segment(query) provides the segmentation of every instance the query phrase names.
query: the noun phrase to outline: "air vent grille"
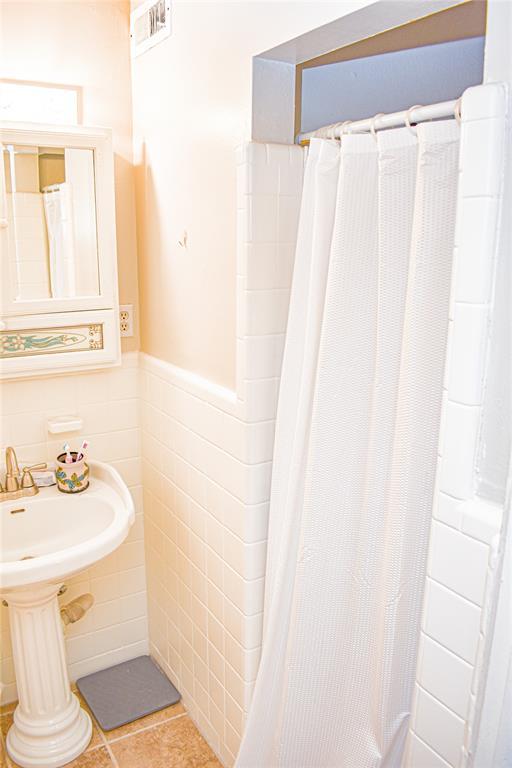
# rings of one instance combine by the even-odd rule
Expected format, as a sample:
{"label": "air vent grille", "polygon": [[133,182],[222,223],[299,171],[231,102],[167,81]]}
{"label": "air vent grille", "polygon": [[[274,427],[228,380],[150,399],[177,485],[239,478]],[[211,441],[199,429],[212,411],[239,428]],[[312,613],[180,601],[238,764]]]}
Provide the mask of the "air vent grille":
{"label": "air vent grille", "polygon": [[131,39],[132,57],[135,57],[143,53],[170,35],[171,31],[171,4],[170,0],[148,0],[133,10],[131,16]]}

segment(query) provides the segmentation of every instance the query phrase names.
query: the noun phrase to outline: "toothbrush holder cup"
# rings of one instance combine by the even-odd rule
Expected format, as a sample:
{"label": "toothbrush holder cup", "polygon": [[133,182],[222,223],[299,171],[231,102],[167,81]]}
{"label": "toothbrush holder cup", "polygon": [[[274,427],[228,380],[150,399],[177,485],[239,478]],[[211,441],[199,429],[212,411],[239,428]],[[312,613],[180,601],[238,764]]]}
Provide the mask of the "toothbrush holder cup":
{"label": "toothbrush holder cup", "polygon": [[70,452],[74,462],[69,463],[65,463],[66,453],[60,454],[56,460],[56,477],[58,490],[64,493],[72,494],[81,492],[87,489],[89,482],[89,468],[83,457],[80,461],[76,461],[78,452]]}

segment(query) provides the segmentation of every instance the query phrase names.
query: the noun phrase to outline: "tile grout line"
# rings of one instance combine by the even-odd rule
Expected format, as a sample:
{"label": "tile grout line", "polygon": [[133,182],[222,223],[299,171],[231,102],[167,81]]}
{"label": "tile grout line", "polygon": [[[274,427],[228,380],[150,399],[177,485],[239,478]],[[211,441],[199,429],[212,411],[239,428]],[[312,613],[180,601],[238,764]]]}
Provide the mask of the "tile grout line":
{"label": "tile grout line", "polygon": [[188,715],[187,711],[178,714],[147,726],[145,726],[137,730],[117,737],[106,742],[108,744],[114,744],[127,739],[131,737],[139,734],[156,728],[161,725],[171,722],[171,721],[179,719]]}
{"label": "tile grout line", "polygon": [[[105,748],[106,750],[113,768],[119,768],[116,758],[109,746],[104,733],[96,719],[91,709],[89,713],[91,720],[97,731],[100,737],[102,743],[98,745],[94,748],[88,751],[92,752],[100,748]],[[87,750],[86,752],[83,754],[87,754]]]}
{"label": "tile grout line", "polygon": [[423,683],[416,680],[415,683],[420,691],[426,694],[439,704],[456,718],[462,723],[465,723],[466,718],[457,713],[452,707],[443,701],[437,696],[427,689]]}
{"label": "tile grout line", "polygon": [[[428,578],[434,583],[443,587],[472,605],[476,607],[482,611],[483,605],[471,599],[466,596],[461,594],[453,588],[449,586],[433,576],[429,573],[427,573]],[[446,527],[451,527],[450,525]]]}
{"label": "tile grout line", "polygon": [[[4,754],[7,761],[7,766],[10,766],[11,762],[7,751],[7,747],[5,738],[4,738],[2,730],[0,728],[0,744],[3,749]],[[5,714],[7,713],[2,713]]]}
{"label": "tile grout line", "polygon": [[411,732],[414,736],[419,741],[430,750],[448,766],[451,768],[453,768],[452,764],[445,760],[445,758],[430,744],[423,738],[411,727]]}
{"label": "tile grout line", "polygon": [[108,742],[105,742],[106,749],[111,761],[113,768],[119,768],[119,765],[115,756]]}

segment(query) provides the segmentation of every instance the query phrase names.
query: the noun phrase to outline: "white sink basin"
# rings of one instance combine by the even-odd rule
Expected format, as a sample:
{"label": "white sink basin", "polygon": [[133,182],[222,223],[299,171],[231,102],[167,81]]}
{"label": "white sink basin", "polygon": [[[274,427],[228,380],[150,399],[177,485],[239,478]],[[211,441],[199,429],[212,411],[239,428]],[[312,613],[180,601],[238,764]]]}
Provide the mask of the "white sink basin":
{"label": "white sink basin", "polygon": [[117,548],[126,536],[134,520],[134,510],[131,495],[116,470],[104,463],[90,461],[90,487],[80,494],[65,494],[58,491],[56,486],[41,489],[38,495],[0,503],[0,592],[43,582],[68,578],[73,574],[90,566]]}
{"label": "white sink basin", "polygon": [[19,700],[7,738],[7,752],[21,768],[59,768],[73,760],[86,749],[91,737],[92,726],[89,715],[80,707],[77,697],[70,690],[66,663],[64,637],[57,596],[63,582],[76,573],[87,568],[116,549],[126,537],[134,519],[134,509],[131,495],[117,471],[102,462],[90,462],[90,486],[80,494],[62,494],[55,486],[43,489],[35,496],[0,502],[0,596],[8,602],[13,653]]}

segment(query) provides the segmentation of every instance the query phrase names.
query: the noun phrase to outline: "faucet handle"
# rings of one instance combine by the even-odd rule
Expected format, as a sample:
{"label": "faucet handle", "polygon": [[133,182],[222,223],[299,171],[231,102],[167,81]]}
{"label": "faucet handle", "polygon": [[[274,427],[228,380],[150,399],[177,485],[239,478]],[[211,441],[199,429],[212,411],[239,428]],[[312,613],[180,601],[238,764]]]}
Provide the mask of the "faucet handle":
{"label": "faucet handle", "polygon": [[47,468],[47,463],[39,463],[28,467],[24,467],[22,471],[21,488],[24,489],[37,488],[32,475],[32,471],[43,470]]}

